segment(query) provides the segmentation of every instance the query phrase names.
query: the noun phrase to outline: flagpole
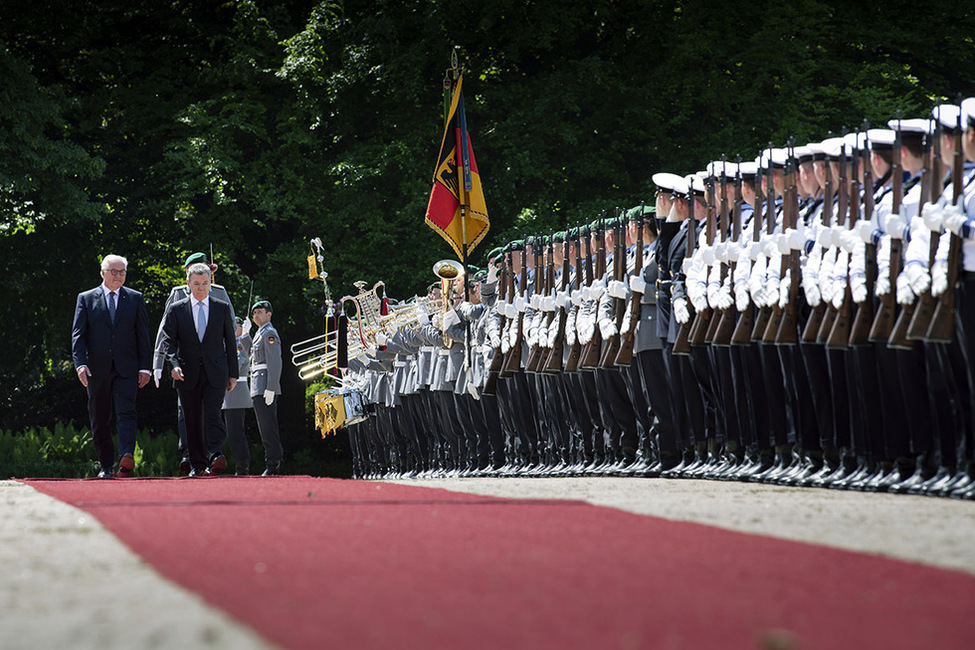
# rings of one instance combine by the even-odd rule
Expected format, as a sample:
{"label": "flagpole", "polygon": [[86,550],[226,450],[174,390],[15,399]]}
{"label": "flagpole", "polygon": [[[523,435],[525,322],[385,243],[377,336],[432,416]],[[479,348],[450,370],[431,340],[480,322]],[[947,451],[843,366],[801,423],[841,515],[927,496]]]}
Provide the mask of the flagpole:
{"label": "flagpole", "polygon": [[[462,236],[462,264],[464,271],[463,279],[464,285],[464,302],[470,302],[470,274],[468,268],[468,251],[466,227],[468,193],[471,187],[466,116],[461,86],[458,107],[460,130],[460,142],[457,151],[461,163],[458,167],[463,179],[458,178],[458,195],[460,209]],[[465,367],[469,369],[472,365],[472,353],[470,323],[465,320]],[[455,46],[451,58],[454,83],[456,87],[460,73],[457,52],[459,47]]]}

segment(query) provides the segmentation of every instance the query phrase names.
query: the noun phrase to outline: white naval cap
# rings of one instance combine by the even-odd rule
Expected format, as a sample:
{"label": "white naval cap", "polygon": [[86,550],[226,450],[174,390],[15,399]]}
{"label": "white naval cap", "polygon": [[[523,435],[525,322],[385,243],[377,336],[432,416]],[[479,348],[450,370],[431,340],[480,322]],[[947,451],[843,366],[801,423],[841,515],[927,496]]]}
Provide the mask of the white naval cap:
{"label": "white naval cap", "polygon": [[687,176],[685,180],[688,187],[692,189],[695,193],[704,194],[706,190],[705,181],[704,177],[702,177],[702,171],[694,174]]}
{"label": "white naval cap", "polygon": [[867,130],[867,138],[871,149],[882,148],[892,148],[896,139],[896,131],[889,129],[884,129],[875,128]]}
{"label": "white naval cap", "polygon": [[756,177],[759,171],[759,166],[756,162],[752,161],[744,161],[739,166],[739,170],[743,178],[748,177]]}
{"label": "white naval cap", "polygon": [[932,109],[931,114],[932,121],[940,122],[942,128],[953,130],[957,128],[959,118],[962,112],[960,106],[953,104],[940,104]]}
{"label": "white naval cap", "polygon": [[962,101],[961,108],[963,115],[963,128],[967,129],[970,128],[975,128],[975,97],[970,97]]}
{"label": "white naval cap", "polygon": [[788,150],[784,148],[773,148],[762,151],[757,161],[762,169],[767,169],[770,165],[774,168],[784,168],[789,157]]}
{"label": "white naval cap", "polygon": [[652,181],[659,189],[669,191],[678,194],[686,194],[688,190],[688,186],[684,177],[668,172],[660,172],[652,175]]}
{"label": "white naval cap", "polygon": [[867,137],[866,132],[852,132],[843,137],[843,142],[846,146],[847,154],[852,155],[853,150],[861,150],[866,147]]}
{"label": "white naval cap", "polygon": [[888,127],[896,131],[898,129],[906,133],[915,133],[928,134],[933,131],[933,120],[926,118],[913,118],[900,120],[896,119],[892,119],[888,121]]}

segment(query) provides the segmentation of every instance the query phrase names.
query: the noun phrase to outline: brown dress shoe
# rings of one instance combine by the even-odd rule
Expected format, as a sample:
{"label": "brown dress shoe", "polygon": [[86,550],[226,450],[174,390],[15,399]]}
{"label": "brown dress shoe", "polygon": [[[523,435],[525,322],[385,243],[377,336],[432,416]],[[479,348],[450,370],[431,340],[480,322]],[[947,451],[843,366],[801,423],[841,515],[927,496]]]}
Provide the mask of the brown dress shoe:
{"label": "brown dress shoe", "polygon": [[132,454],[125,454],[120,459],[119,463],[118,478],[126,478],[131,477],[135,466],[134,458]]}

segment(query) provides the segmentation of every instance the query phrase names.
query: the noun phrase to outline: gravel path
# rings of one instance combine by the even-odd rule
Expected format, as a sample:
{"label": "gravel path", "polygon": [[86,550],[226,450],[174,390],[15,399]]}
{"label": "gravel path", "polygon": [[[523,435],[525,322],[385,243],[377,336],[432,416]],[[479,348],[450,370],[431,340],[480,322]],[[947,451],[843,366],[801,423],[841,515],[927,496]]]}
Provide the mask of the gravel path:
{"label": "gravel path", "polygon": [[[270,646],[246,628],[160,576],[111,535],[89,515],[14,481],[0,481],[0,565],[3,577],[0,590],[0,645],[5,649],[73,647],[182,649],[187,648],[266,648]],[[705,481],[621,478],[458,479],[406,480],[397,483],[504,497],[581,499],[635,513],[708,524],[730,529],[820,544],[919,562],[975,574],[975,503],[922,497],[856,493]]]}

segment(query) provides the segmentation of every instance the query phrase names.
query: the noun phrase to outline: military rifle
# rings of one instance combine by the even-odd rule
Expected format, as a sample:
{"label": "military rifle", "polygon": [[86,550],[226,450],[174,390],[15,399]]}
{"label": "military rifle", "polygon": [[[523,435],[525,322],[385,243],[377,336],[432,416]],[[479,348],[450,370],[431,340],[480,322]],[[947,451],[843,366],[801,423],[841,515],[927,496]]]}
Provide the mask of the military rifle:
{"label": "military rifle", "polygon": [[[567,309],[556,305],[553,318],[557,320],[557,334],[544,365],[543,372],[548,373],[555,373],[563,371],[564,342],[567,313]],[[570,271],[569,233],[567,230],[562,243],[563,255],[563,261],[561,273],[561,286],[559,292],[564,295],[567,290]]]}
{"label": "military rifle", "polygon": [[[823,326],[828,311],[830,306],[822,299],[819,304],[811,312],[800,338],[802,343],[812,344],[818,342],[818,336]],[[827,157],[824,161],[825,180],[824,185],[824,196],[821,217],[821,224],[823,228],[830,228],[832,224],[834,197],[831,163]],[[829,247],[821,247],[820,260],[826,253]]]}
{"label": "military rifle", "polygon": [[[890,290],[880,298],[879,307],[875,315],[868,339],[872,342],[889,341],[897,314],[898,304],[896,298],[896,282],[901,270],[902,263],[901,254],[902,238],[900,233],[889,233],[889,240],[890,244],[888,278]],[[891,214],[899,214],[903,197],[903,170],[901,164],[901,146],[900,113],[898,113],[898,128],[895,133],[895,140],[892,152],[891,178],[892,186],[892,207]]]}
{"label": "military rifle", "polygon": [[[922,201],[929,200],[931,204],[937,204],[944,188],[943,182],[944,170],[941,146],[941,124],[940,119],[935,119],[935,131],[931,141],[933,152],[930,177],[927,188],[931,194],[922,190]],[[914,311],[907,333],[907,338],[911,340],[920,340],[925,339],[931,324],[937,299],[933,296],[930,287],[926,291],[917,296]],[[929,232],[929,250],[928,268],[933,270],[940,240],[940,233]]]}
{"label": "military rifle", "polygon": [[[847,175],[846,146],[845,141],[841,147],[841,151],[839,163],[838,185],[837,192],[838,196],[837,205],[837,226],[843,227],[846,223],[849,207],[849,185]],[[826,344],[833,329],[839,311],[830,303],[827,308],[821,327],[817,335],[817,343]],[[848,132],[843,128],[843,136]]]}
{"label": "military rifle", "polygon": [[[584,238],[588,243],[589,232],[588,227],[583,226],[578,229],[575,244],[576,255],[575,259],[574,282],[573,293],[581,291],[582,285],[583,262],[582,261],[582,242]],[[582,346],[578,338],[577,321],[578,323],[578,306],[576,309],[576,335],[565,362],[564,371],[571,373],[578,372],[578,368],[581,355]],[[572,308],[567,308],[564,317],[568,319],[568,311]]]}
{"label": "military rifle", "polygon": [[[749,305],[740,315],[731,338],[732,345],[746,345],[751,344],[753,332],[756,326],[756,311],[758,307],[749,299]],[[757,246],[760,241],[762,229],[763,217],[762,211],[763,205],[763,197],[760,180],[756,176],[752,222],[752,245]],[[747,291],[747,283],[743,290]]]}
{"label": "military rifle", "polygon": [[[865,243],[865,263],[864,270],[867,295],[864,301],[858,304],[857,312],[850,330],[848,345],[853,346],[869,343],[869,335],[874,316],[874,289],[878,272],[876,255],[877,251],[875,243]],[[862,220],[868,223],[872,220],[874,205],[873,182],[872,172],[869,155],[869,143],[866,139],[860,151],[863,170],[862,180],[863,190],[863,211]],[[861,130],[866,134],[869,128],[869,124],[865,122]]]}
{"label": "military rifle", "polygon": [[[706,206],[705,225],[705,236],[707,245],[713,249],[716,231],[716,199],[714,189],[713,176],[709,176],[706,186],[705,195]],[[704,309],[697,312],[694,316],[688,339],[692,346],[699,346],[707,343],[707,336],[713,314],[712,308],[708,304]],[[710,271],[705,269],[705,295],[707,290],[707,282]],[[694,202],[693,179],[691,185],[691,201]]]}
{"label": "military rifle", "polygon": [[[781,313],[780,325],[775,334],[774,342],[779,345],[790,345],[798,343],[798,307],[800,266],[799,261],[799,251],[790,247],[787,259],[783,259],[783,268],[787,267],[790,279],[787,302]],[[797,231],[799,219],[799,203],[797,177],[798,173],[798,161],[795,156],[794,145],[794,139],[790,137],[789,146],[789,157],[787,162],[783,203],[783,232],[787,227]]]}
{"label": "military rifle", "polygon": [[[930,325],[926,333],[926,340],[933,343],[951,343],[955,337],[955,322],[956,300],[955,285],[957,281],[960,264],[959,256],[961,252],[961,236],[952,232],[949,237],[949,245],[947,257],[947,286],[937,303]],[[959,113],[957,126],[954,136],[954,147],[952,169],[953,204],[957,205],[963,200],[963,173],[964,161],[962,147],[963,126],[961,113]]]}
{"label": "military rifle", "polygon": [[[619,329],[623,318],[625,303],[625,299],[611,297],[611,317],[616,327],[616,334],[604,342],[599,361],[599,367],[606,368],[615,367],[615,361],[620,345]],[[626,272],[626,258],[625,235],[621,210],[617,210],[617,216],[613,228],[613,282],[622,282]]]}
{"label": "military rifle", "polygon": [[[769,154],[767,170],[765,174],[767,187],[767,192],[765,198],[765,218],[766,234],[770,236],[774,234],[775,222],[774,204],[775,194],[772,161],[772,143],[769,141]],[[765,334],[774,309],[768,306],[759,307],[755,320],[751,340],[755,342],[764,342]]]}
{"label": "military rifle", "polygon": [[[734,186],[730,236],[727,224],[722,225],[725,240],[734,252],[728,263],[727,274],[726,276],[733,287],[734,276],[737,262],[737,249],[741,235],[741,207],[743,199],[741,188],[741,175],[740,171],[741,159],[740,154],[735,161],[737,165]],[[714,345],[725,347],[732,345],[732,337],[738,320],[737,307],[733,304],[728,308],[722,311],[712,339]],[[726,194],[726,179],[722,178],[722,195]],[[724,163],[725,158],[721,156]],[[722,174],[725,176],[725,169]]]}
{"label": "military rifle", "polygon": [[[534,287],[531,299],[536,305],[533,318],[541,320],[543,315],[540,309],[540,304],[547,292],[546,282],[546,275],[543,268],[544,237],[534,237],[533,251]],[[539,372],[538,368],[539,360],[543,355],[539,339],[536,337],[535,344],[531,346],[525,365],[526,372],[534,374]]]}
{"label": "military rifle", "polygon": [[[502,354],[502,346],[500,345],[494,349],[485,384],[481,392],[487,395],[496,395],[497,384],[504,362],[504,354]],[[507,263],[499,272],[498,277],[498,291],[496,304],[504,303],[507,293],[508,278],[509,272]],[[499,334],[503,335],[503,322],[499,322]],[[489,264],[494,263],[490,259]]]}
{"label": "military rifle", "polygon": [[[524,318],[524,312],[519,309],[515,322],[511,324],[515,328],[516,336],[509,349],[503,368],[501,377],[509,377],[521,370],[521,363],[523,336]],[[520,300],[524,300],[526,287],[528,281],[527,274],[527,241],[521,252],[521,266],[518,292]]]}
{"label": "military rifle", "polygon": [[[642,299],[640,294],[633,292],[631,296],[629,319],[629,327],[626,332],[621,334],[620,348],[614,362],[617,367],[629,367],[632,363],[636,329],[641,315],[641,307]],[[642,277],[644,250],[644,218],[645,204],[641,202],[640,211],[637,217],[637,237],[635,251],[633,276]]]}
{"label": "military rifle", "polygon": [[[693,187],[689,187],[687,196],[688,210],[685,253],[684,260],[692,259],[698,235],[695,217]],[[687,322],[681,324],[672,349],[672,354],[681,356],[690,354],[690,336],[693,319],[689,318]],[[675,278],[671,286],[677,283],[677,278],[681,276],[686,288],[686,279],[683,275],[683,270],[673,277]],[[685,292],[685,301],[690,312],[691,306],[690,301],[686,299],[686,289]],[[676,268],[676,260],[670,260],[671,268]],[[673,289],[670,294],[673,296]]]}
{"label": "military rifle", "polygon": [[[847,279],[842,289],[844,293],[840,308],[837,310],[833,325],[829,333],[825,344],[828,349],[845,349],[849,347],[850,331],[852,320],[852,299],[849,278],[849,262],[852,258],[853,252],[847,253]],[[846,231],[851,231],[859,217],[860,199],[861,195],[859,173],[859,141],[856,140],[851,153],[851,168],[850,189],[848,199],[848,218],[844,224]]]}
{"label": "military rifle", "polygon": [[[602,278],[605,273],[605,244],[603,216],[601,215],[596,229],[597,247],[594,260],[591,254],[591,245],[588,239],[586,244],[589,263],[586,268],[587,272],[587,286],[592,287],[595,282]],[[599,305],[594,305],[594,329],[591,340],[584,345],[580,359],[579,366],[580,370],[594,370],[598,365],[602,341],[601,332],[598,326],[598,314],[596,310]]]}

